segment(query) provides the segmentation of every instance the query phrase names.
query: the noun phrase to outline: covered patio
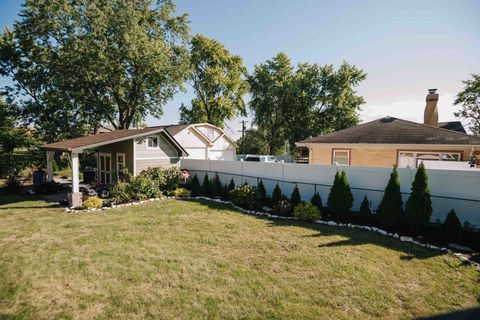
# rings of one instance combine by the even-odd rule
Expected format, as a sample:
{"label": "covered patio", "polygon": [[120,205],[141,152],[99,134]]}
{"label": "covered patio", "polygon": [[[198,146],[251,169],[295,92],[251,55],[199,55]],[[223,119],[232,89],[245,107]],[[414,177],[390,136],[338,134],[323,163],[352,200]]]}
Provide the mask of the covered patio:
{"label": "covered patio", "polygon": [[[47,182],[53,181],[54,172],[53,163],[56,151],[67,154],[71,165],[72,175],[71,191],[68,195],[68,202],[70,207],[80,207],[82,203],[82,194],[80,190],[80,161],[79,156],[86,150],[94,150],[97,160],[97,178],[101,178],[103,183],[109,184],[118,180],[120,175],[128,172],[136,175],[141,168],[137,168],[137,162],[143,167],[143,161],[155,159],[161,166],[163,162],[173,166],[181,157],[189,155],[164,128],[146,128],[144,129],[120,130],[77,138],[39,146],[39,150],[46,150],[47,170]],[[143,149],[147,150],[149,157],[137,156],[137,153],[142,153]],[[150,145],[149,137],[157,144]],[[154,166],[155,162],[148,162]]]}

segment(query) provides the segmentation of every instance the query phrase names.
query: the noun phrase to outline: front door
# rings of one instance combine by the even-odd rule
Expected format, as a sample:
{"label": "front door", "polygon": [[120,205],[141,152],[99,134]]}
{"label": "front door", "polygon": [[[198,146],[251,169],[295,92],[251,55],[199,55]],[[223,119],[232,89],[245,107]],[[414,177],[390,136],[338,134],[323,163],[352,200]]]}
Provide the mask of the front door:
{"label": "front door", "polygon": [[111,182],[111,154],[101,153],[99,155],[99,162],[98,166],[99,170],[99,177],[102,183],[106,184],[110,184]]}

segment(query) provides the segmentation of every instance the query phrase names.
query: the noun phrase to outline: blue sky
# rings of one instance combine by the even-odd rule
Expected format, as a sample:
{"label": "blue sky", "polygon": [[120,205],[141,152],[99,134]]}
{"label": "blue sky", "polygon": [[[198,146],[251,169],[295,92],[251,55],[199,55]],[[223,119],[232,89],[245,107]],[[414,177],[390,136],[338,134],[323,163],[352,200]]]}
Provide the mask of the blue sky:
{"label": "blue sky", "polygon": [[[470,73],[480,73],[480,1],[319,1],[259,0],[255,1],[211,0],[176,0],[178,13],[188,13],[191,24],[192,34],[201,33],[221,41],[233,53],[241,55],[247,68],[251,71],[254,65],[263,62],[281,51],[287,52],[294,63],[303,62],[338,65],[344,60],[356,65],[368,73],[368,77],[357,90],[367,101],[360,115],[363,122],[387,115],[418,121],[422,121],[426,93],[428,88],[438,88],[440,96],[439,106],[440,120],[454,120],[452,100],[462,87],[461,81],[467,79]],[[178,122],[178,109],[181,103],[188,104],[192,97],[191,93],[180,93],[164,107],[164,116],[160,119],[149,118],[147,122],[152,125]],[[22,0],[1,0],[0,5],[0,22],[2,26],[11,25],[17,17]],[[227,123],[235,133],[239,127],[239,119]]]}

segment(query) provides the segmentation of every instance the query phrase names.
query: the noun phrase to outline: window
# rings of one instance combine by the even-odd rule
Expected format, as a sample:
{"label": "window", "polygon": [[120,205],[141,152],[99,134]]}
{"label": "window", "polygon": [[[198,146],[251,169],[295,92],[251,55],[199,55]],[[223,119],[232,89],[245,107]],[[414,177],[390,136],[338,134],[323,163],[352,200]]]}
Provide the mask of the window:
{"label": "window", "polygon": [[207,138],[211,141],[215,140],[214,139],[214,130],[210,128],[208,128],[207,131]]}
{"label": "window", "polygon": [[340,165],[350,165],[350,150],[337,149],[336,151],[334,148],[333,152],[332,163],[334,164],[336,163]]}
{"label": "window", "polygon": [[409,167],[413,168],[418,166],[422,161],[461,161],[461,153],[443,152],[434,152],[422,151],[418,152],[410,151],[400,151],[398,159],[398,167],[402,168]]}
{"label": "window", "polygon": [[147,137],[147,148],[151,149],[155,149],[158,148],[158,137],[156,136],[151,136]]}
{"label": "window", "polygon": [[117,171],[120,175],[121,174],[125,173],[125,154],[123,153],[117,153]]}

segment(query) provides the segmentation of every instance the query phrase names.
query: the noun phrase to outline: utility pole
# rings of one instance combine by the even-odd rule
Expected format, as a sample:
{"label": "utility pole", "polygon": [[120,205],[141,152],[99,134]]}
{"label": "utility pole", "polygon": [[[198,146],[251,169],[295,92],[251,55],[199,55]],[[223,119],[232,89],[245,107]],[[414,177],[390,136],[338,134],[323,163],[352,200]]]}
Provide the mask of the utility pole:
{"label": "utility pole", "polygon": [[246,126],[246,122],[247,121],[243,120],[240,122],[242,125],[242,129],[237,132],[239,132],[243,133],[242,134],[242,153],[244,156],[245,152],[245,143],[244,139]]}

